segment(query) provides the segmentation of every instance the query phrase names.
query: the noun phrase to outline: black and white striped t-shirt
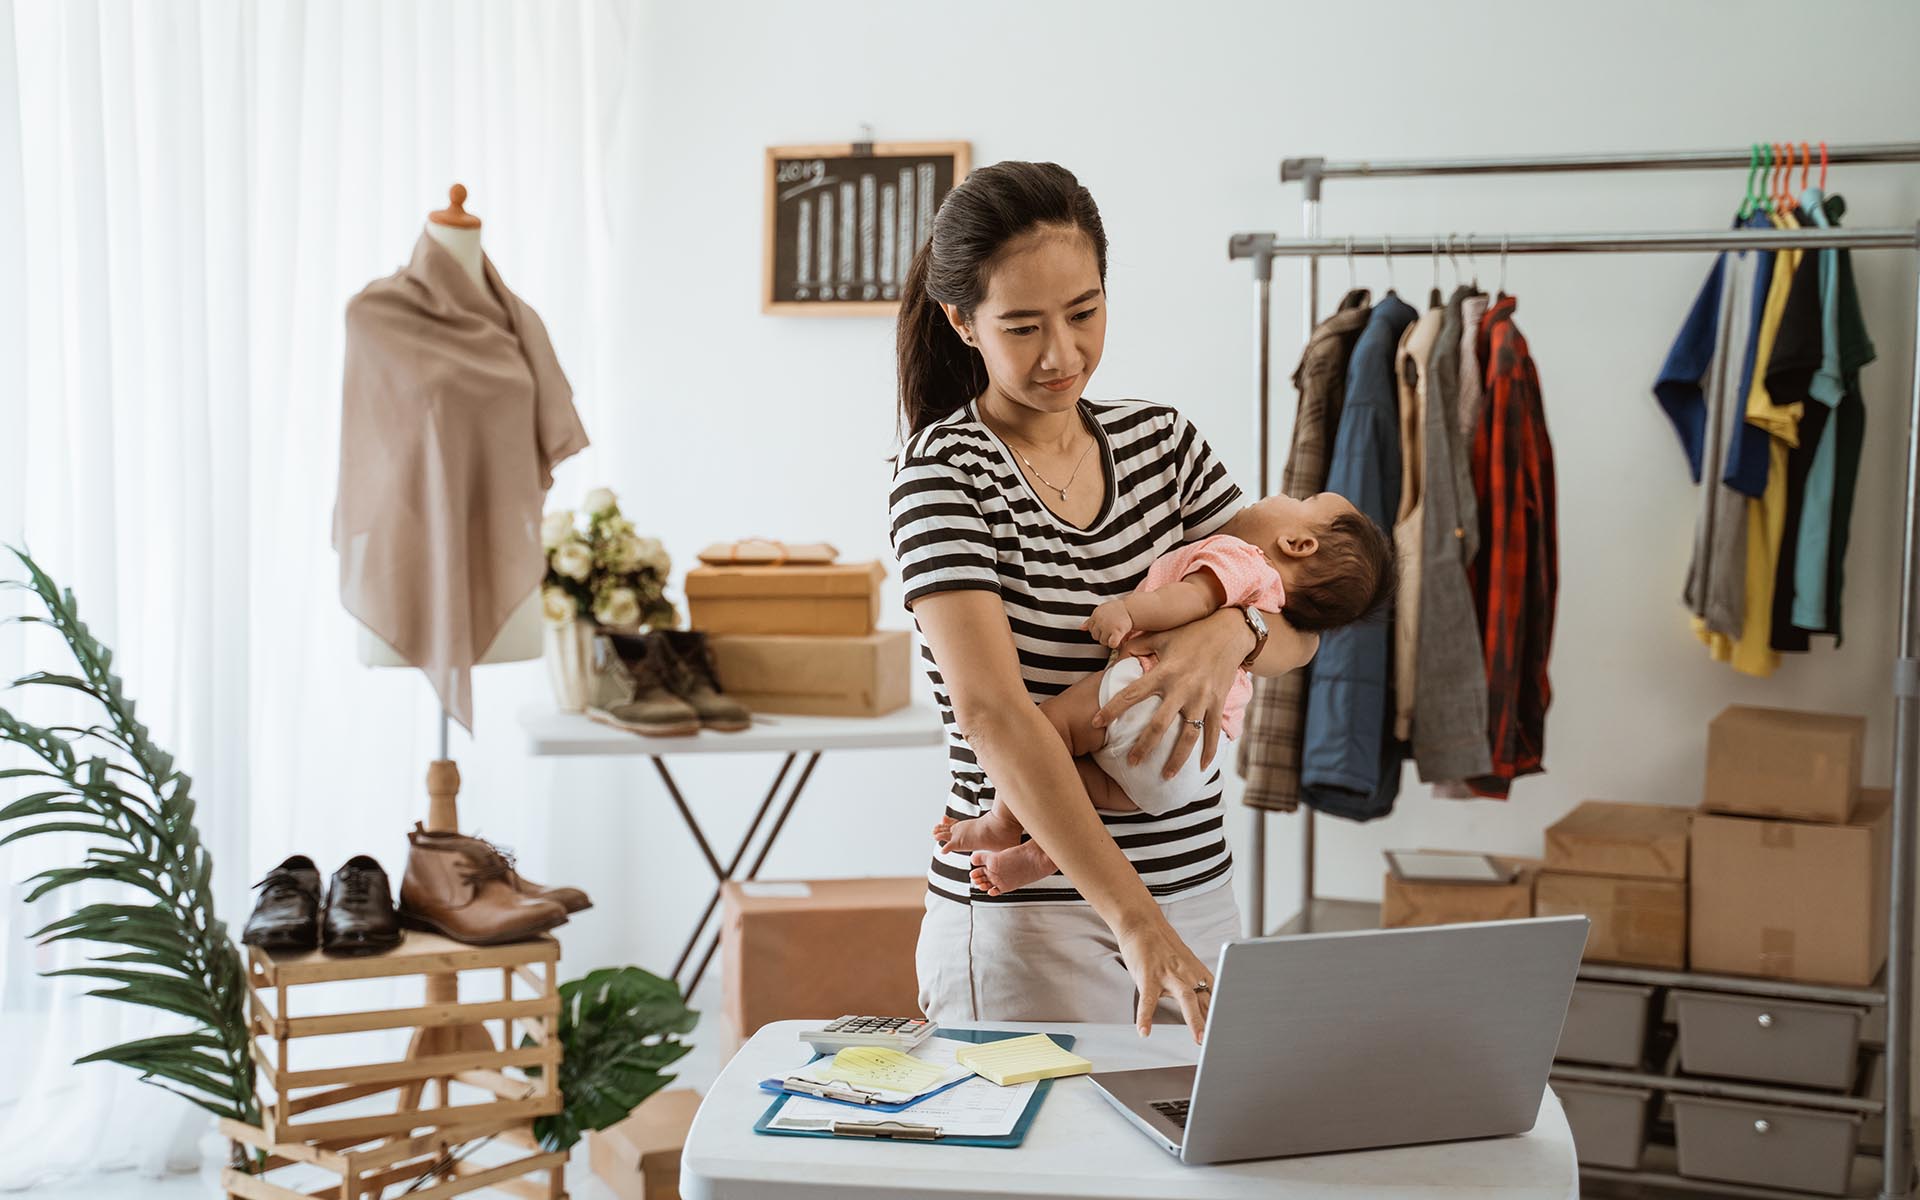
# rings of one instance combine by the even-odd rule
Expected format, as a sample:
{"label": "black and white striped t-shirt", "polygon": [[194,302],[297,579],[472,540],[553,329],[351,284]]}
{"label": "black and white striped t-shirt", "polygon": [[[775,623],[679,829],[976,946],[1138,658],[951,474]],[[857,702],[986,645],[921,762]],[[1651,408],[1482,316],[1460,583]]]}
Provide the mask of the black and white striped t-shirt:
{"label": "black and white striped t-shirt", "polygon": [[[891,529],[908,605],[931,592],[962,589],[991,590],[1001,595],[1029,696],[1036,704],[1105,666],[1108,651],[1079,626],[1098,604],[1134,590],[1155,558],[1183,544],[1211,535],[1228,521],[1241,495],[1196,429],[1170,407],[1135,401],[1081,402],[1078,407],[1099,439],[1107,491],[1101,512],[1089,529],[1078,529],[1053,513],[1032,489],[1006,446],[981,422],[974,402],[911,437],[898,460],[891,497]],[[1224,883],[1230,869],[1217,764],[1203,799],[1160,817],[1144,813],[1100,813],[1110,833],[1155,896],[1164,900]],[[923,645],[922,653],[946,730],[952,785],[946,813],[957,819],[975,817],[992,805],[995,789],[960,736],[938,666]],[[1060,873],[996,898],[971,888],[968,854],[935,852],[928,875],[932,893],[960,902],[1085,903]]]}

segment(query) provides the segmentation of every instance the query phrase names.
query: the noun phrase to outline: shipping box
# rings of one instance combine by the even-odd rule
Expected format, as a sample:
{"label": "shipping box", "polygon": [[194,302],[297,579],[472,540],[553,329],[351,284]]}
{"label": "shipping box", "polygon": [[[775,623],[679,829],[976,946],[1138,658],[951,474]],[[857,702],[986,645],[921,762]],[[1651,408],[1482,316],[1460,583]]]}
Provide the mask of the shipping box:
{"label": "shipping box", "polygon": [[1549,869],[1565,872],[1638,878],[1685,879],[1687,875],[1689,810],[1659,805],[1585,801],[1545,831],[1545,864]]}
{"label": "shipping box", "polygon": [[842,564],[726,567],[702,566],[688,571],[685,581],[690,627],[711,634],[739,634],[859,637],[873,632],[880,612],[880,586],[886,571],[878,561]]}
{"label": "shipping box", "polygon": [[1857,801],[1865,727],[1864,717],[1735,705],[1724,710],[1710,725],[1705,793],[1701,807],[1712,811],[1833,823],[1848,822]]}
{"label": "shipping box", "polygon": [[743,1041],[769,1022],[790,1019],[829,1019],[848,1014],[891,1016],[919,1016],[915,950],[928,892],[925,876],[802,881],[729,881],[723,886],[722,937],[724,1007],[735,1031]]}
{"label": "shipping box", "polygon": [[1868,788],[1850,824],[1841,825],[1700,814],[1694,824],[1691,934],[1694,969],[1854,987],[1871,985],[1886,959],[1891,817],[1890,792]]}
{"label": "shipping box", "polygon": [[729,696],[758,713],[845,716],[879,716],[905,706],[912,699],[912,634],[903,630],[883,630],[860,637],[808,637],[777,635],[729,635],[708,637],[722,690]]}
{"label": "shipping box", "polygon": [[620,1200],[678,1200],[681,1153],[700,1101],[699,1093],[689,1088],[677,1088],[656,1093],[636,1108],[626,1119],[606,1129],[588,1133],[592,1170]]}
{"label": "shipping box", "polygon": [[1385,877],[1381,915],[1381,928],[1424,926],[1526,918],[1532,915],[1534,874],[1538,864],[1530,860],[1519,860],[1495,856],[1496,861],[1519,872],[1510,883],[1411,882],[1397,878],[1390,870]]}
{"label": "shipping box", "polygon": [[1675,970],[1684,969],[1687,962],[1687,885],[1682,881],[1623,878],[1542,870],[1535,879],[1534,916],[1586,915],[1591,922],[1583,958],[1590,961],[1619,963]]}

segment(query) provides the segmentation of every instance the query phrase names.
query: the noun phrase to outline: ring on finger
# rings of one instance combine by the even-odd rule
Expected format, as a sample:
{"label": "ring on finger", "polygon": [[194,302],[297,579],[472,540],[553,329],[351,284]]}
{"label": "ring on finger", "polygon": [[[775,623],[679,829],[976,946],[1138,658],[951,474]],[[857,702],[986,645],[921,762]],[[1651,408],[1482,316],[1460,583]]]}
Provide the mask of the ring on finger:
{"label": "ring on finger", "polygon": [[1204,719],[1191,719],[1183,718],[1183,723],[1191,726],[1198,730],[1204,730],[1205,724]]}

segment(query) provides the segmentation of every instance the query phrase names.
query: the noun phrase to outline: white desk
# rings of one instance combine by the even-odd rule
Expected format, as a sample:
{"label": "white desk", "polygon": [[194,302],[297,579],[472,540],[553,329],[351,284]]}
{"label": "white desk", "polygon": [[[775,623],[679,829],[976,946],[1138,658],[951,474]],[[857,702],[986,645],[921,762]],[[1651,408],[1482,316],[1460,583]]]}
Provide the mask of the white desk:
{"label": "white desk", "polygon": [[[575,714],[562,713],[542,704],[524,707],[518,716],[532,754],[539,756],[636,756],[650,759],[716,878],[713,894],[684,946],[670,978],[679,984],[719,899],[721,884],[733,878],[800,754],[808,756],[796,780],[791,784],[770,830],[743,878],[754,879],[824,752],[942,746],[945,739],[939,712],[929,704],[915,703],[881,717],[756,716],[750,729],[728,733],[705,731],[681,737],[647,737]],[[785,758],[736,851],[725,865],[716,855],[666,763],[667,756],[780,752]],[[709,965],[720,938],[716,929],[682,991],[691,995]]]}
{"label": "white desk", "polygon": [[[1579,1195],[1573,1143],[1563,1110],[1549,1089],[1532,1132],[1514,1137],[1202,1167],[1184,1166],[1124,1120],[1084,1077],[1056,1080],[1021,1148],[1007,1149],[755,1135],[751,1127],[773,1100],[756,1083],[806,1061],[811,1052],[796,1037],[804,1021],[785,1021],[763,1027],[726,1066],[700,1108],[683,1150],[680,1194],[687,1200],[774,1200],[856,1197],[866,1200],[990,1196],[1034,1200],[1062,1197],[1114,1197],[1177,1200],[1334,1196],[1349,1200],[1453,1200],[1488,1197],[1565,1200]],[[1181,1027],[1161,1026],[1144,1042],[1130,1026],[1004,1023],[982,1028],[1071,1032],[1080,1038],[1074,1049],[1105,1070],[1194,1062],[1198,1051]]]}

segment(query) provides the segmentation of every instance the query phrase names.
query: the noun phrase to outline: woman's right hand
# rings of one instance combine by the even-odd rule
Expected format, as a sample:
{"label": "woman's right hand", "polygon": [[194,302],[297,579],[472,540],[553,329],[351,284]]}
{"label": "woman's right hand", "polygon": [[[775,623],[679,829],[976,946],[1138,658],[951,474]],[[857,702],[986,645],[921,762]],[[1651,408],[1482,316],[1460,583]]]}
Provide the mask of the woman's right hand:
{"label": "woman's right hand", "polygon": [[[1136,1024],[1141,1037],[1148,1036],[1160,997],[1171,996],[1178,1005],[1197,1045],[1202,1039],[1210,1005],[1213,974],[1176,933],[1165,917],[1156,910],[1148,920],[1124,930],[1117,937],[1123,961],[1136,986],[1137,996]],[[1204,990],[1195,990],[1194,984],[1205,983]]]}

